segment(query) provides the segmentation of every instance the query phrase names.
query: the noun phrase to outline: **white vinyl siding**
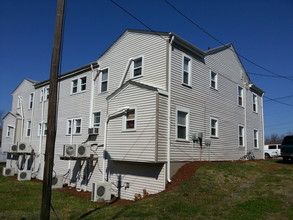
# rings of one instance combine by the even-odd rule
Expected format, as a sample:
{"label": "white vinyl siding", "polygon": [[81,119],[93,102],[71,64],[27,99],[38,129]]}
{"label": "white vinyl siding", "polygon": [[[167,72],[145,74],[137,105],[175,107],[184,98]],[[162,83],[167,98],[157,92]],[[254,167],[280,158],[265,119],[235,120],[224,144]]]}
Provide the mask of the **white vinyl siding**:
{"label": "white vinyl siding", "polygon": [[192,78],[191,71],[191,58],[187,57],[188,56],[183,56],[183,62],[182,67],[183,65],[182,74],[182,84],[190,86],[192,86],[191,79]]}
{"label": "white vinyl siding", "polygon": [[72,80],[71,85],[71,94],[74,94],[82,92],[86,90],[86,86],[87,78],[85,77],[80,77],[82,78]]}
{"label": "white vinyl siding", "polygon": [[217,90],[218,88],[218,74],[212,71],[211,70],[210,77],[210,87]]}
{"label": "white vinyl siding", "polygon": [[238,92],[237,90],[238,96],[238,104],[239,106],[243,106],[244,105],[243,100],[243,88],[239,86],[238,87]]}
{"label": "white vinyl siding", "polygon": [[244,127],[240,125],[239,124],[238,131],[238,145],[242,147],[244,146]]}
{"label": "white vinyl siding", "polygon": [[179,140],[188,140],[189,132],[189,110],[184,108],[177,108],[176,115],[176,131],[177,129],[176,135],[177,133],[176,138]]}
{"label": "white vinyl siding", "polygon": [[143,75],[143,56],[141,56],[137,58],[134,58],[133,63],[132,74],[132,78],[138,77]]}

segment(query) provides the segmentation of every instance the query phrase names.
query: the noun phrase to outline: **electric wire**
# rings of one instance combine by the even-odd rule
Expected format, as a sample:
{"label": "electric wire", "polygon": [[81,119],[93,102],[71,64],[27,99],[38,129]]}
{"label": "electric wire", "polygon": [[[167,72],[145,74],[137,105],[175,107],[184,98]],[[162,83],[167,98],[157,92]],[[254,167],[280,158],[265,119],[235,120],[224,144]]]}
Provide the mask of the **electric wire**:
{"label": "electric wire", "polygon": [[173,5],[167,0],[162,0],[167,4],[183,17],[190,22],[207,35],[228,49],[232,51],[238,56],[261,69],[265,70],[265,71],[270,73],[281,78],[287,79],[288,80],[293,81],[293,79],[289,78],[286,76],[281,75],[274,72],[268,69],[267,68],[260,65],[244,56],[233,50],[215,37],[215,36],[211,34],[203,28],[198,24],[188,17],[182,12]]}
{"label": "electric wire", "polygon": [[[269,98],[271,99],[268,98],[270,100],[266,100],[263,102],[267,102],[276,100],[283,99],[292,98],[293,96],[293,95],[288,95],[290,96],[286,96],[277,98]],[[266,98],[268,97],[264,97]]]}
{"label": "electric wire", "polygon": [[248,74],[253,75],[267,77],[282,78],[293,78],[293,76],[286,76],[282,75],[278,76],[272,75],[262,74],[250,72],[247,72]]}

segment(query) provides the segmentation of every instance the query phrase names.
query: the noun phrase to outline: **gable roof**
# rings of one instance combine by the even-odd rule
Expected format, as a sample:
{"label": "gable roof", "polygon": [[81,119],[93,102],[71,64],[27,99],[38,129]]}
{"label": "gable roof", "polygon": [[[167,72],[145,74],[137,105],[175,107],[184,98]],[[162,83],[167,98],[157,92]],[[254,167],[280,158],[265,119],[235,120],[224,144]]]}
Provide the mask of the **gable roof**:
{"label": "gable roof", "polygon": [[6,113],[2,119],[4,120],[8,115],[10,115],[16,118],[17,116],[14,114],[10,112]]}
{"label": "gable roof", "polygon": [[12,94],[19,88],[21,84],[22,84],[26,81],[32,84],[32,85],[36,85],[34,84],[38,83],[38,81],[25,78],[25,79],[22,80],[20,84],[19,82],[19,84],[12,92]]}

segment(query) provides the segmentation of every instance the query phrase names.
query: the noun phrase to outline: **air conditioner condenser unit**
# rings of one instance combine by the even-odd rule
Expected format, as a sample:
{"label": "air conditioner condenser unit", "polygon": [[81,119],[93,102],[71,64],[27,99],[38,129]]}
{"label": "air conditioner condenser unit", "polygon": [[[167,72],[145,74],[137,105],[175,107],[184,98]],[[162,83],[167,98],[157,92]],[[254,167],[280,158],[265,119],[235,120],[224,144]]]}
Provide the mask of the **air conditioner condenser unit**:
{"label": "air conditioner condenser unit", "polygon": [[13,168],[4,167],[2,172],[3,176],[14,176],[15,172],[15,169]]}
{"label": "air conditioner condenser unit", "polygon": [[77,153],[76,150],[76,146],[75,144],[71,145],[69,144],[65,144],[63,150],[63,156],[66,157],[76,157]]}
{"label": "air conditioner condenser unit", "polygon": [[27,170],[19,170],[18,175],[18,179],[17,177],[18,181],[22,181],[31,180],[31,171]]}
{"label": "air conditioner condenser unit", "polygon": [[92,183],[91,201],[95,202],[100,201],[110,201],[111,199],[111,183],[109,182],[101,182],[97,183]]}
{"label": "air conditioner condenser unit", "polygon": [[31,150],[31,146],[26,143],[19,143],[18,146],[18,151],[16,152],[21,153],[31,153],[32,149]]}
{"label": "air conditioner condenser unit", "polygon": [[82,145],[78,145],[77,150],[77,157],[90,157],[91,152],[90,145],[85,145],[86,144]]}
{"label": "air conditioner condenser unit", "polygon": [[12,144],[10,147],[10,152],[13,153],[17,153],[18,149],[18,144],[16,143],[17,144]]}
{"label": "air conditioner condenser unit", "polygon": [[63,175],[55,175],[52,179],[52,189],[63,188],[63,179],[64,179]]}

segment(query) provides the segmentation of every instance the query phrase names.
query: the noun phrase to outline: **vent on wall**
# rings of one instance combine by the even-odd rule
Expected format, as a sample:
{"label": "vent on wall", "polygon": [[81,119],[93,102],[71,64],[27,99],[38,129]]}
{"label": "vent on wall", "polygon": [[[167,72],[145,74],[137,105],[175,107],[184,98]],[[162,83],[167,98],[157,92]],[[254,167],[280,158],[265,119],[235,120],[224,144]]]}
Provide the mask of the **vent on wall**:
{"label": "vent on wall", "polygon": [[98,201],[110,201],[111,199],[111,183],[109,182],[101,182],[97,183],[93,183],[92,186],[91,201],[95,202]]}
{"label": "vent on wall", "polygon": [[20,170],[18,173],[18,178],[16,178],[20,181],[31,180],[31,171],[27,170]]}
{"label": "vent on wall", "polygon": [[13,168],[4,167],[3,170],[2,174],[3,172],[3,176],[14,176],[15,172],[15,169]]}

